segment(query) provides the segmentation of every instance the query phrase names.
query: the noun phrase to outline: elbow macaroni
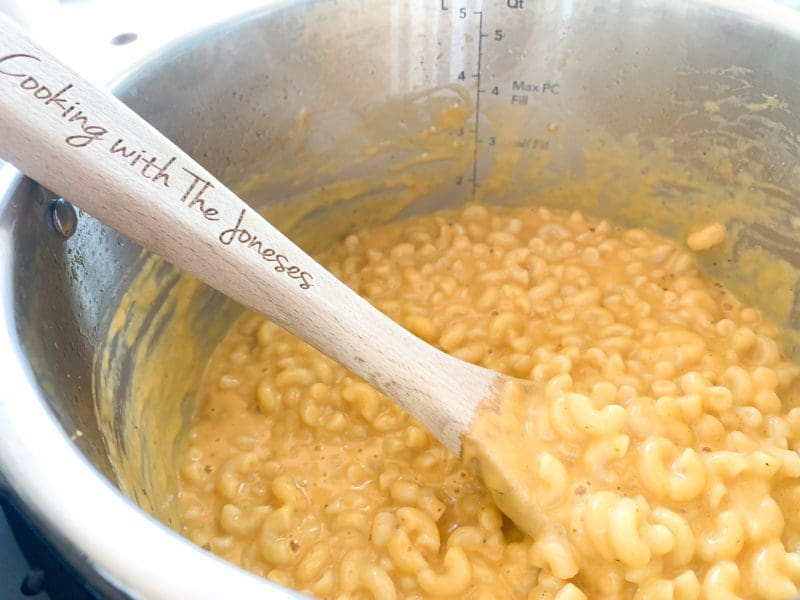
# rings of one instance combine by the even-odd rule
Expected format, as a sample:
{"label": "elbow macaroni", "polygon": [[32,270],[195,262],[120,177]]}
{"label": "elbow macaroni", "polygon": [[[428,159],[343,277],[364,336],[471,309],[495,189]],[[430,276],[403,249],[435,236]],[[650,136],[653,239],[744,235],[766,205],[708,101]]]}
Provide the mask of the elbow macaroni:
{"label": "elbow macaroni", "polygon": [[[781,356],[776,329],[722,288],[702,279],[691,255],[645,230],[621,231],[602,221],[540,209],[499,210],[474,205],[457,212],[435,214],[352,235],[325,255],[322,262],[354,289],[420,337],[461,358],[532,382],[540,391],[532,402],[521,389],[508,390],[494,426],[505,427],[496,452],[529,471],[542,528],[532,539],[502,516],[481,480],[387,398],[305,344],[255,314],[245,315],[212,356],[201,387],[202,405],[182,450],[180,476],[184,534],[205,548],[264,577],[320,597],[345,600],[431,598],[584,600],[588,597],[651,600],[782,599],[796,594],[800,583],[800,409],[799,367]],[[690,249],[705,250],[724,240],[724,230],[708,226],[692,235]]]}

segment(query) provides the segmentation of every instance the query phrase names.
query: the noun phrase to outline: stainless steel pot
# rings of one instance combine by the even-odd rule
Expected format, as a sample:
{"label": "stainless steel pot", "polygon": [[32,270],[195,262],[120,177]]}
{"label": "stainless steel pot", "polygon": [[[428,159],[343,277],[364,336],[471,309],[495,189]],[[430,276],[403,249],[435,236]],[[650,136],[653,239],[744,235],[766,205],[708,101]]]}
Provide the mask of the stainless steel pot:
{"label": "stainless steel pot", "polygon": [[[311,245],[385,213],[369,209],[342,220],[356,205],[377,208],[394,196],[410,200],[404,212],[423,212],[478,196],[512,203],[559,188],[559,181],[589,169],[586,143],[620,143],[658,156],[669,138],[670,160],[694,174],[685,186],[668,179],[650,189],[651,199],[666,217],[656,226],[668,233],[683,233],[687,210],[733,220],[737,232],[730,255],[755,247],[791,268],[800,267],[800,15],[768,2],[663,0],[572,2],[564,0],[343,0],[287,3],[220,24],[155,54],[115,85],[116,92],[130,106],[288,229],[292,205],[320,196],[314,191],[342,180],[371,179],[375,183],[344,194],[334,206],[306,212],[320,234],[303,238]],[[136,308],[145,318],[125,336],[108,336],[113,314],[146,260],[138,247],[79,212],[76,233],[66,238],[51,227],[52,213],[69,224],[69,206],[53,207],[54,196],[7,167],[0,171],[0,462],[7,492],[19,501],[74,566],[105,596],[160,598],[290,597],[293,593],[234,568],[191,545],[161,523],[171,523],[169,483],[149,476],[153,462],[171,456],[172,447],[154,447],[147,432],[164,425],[167,441],[177,436],[192,406],[192,364],[186,365],[169,393],[142,405],[136,376],[152,361],[136,346],[169,337],[174,324],[164,310],[165,293]],[[431,114],[445,103],[465,109],[463,123],[447,131],[467,153],[435,159],[404,143],[431,124]],[[219,324],[192,351],[201,358],[238,310],[212,291],[201,288],[181,320],[199,319],[213,311]],[[415,195],[402,195],[403,182],[386,177],[403,160],[438,184]],[[594,212],[636,221],[621,212],[628,198],[595,189]],[[724,196],[709,199],[702,182],[726,191],[745,190],[750,213]],[[800,325],[798,304],[793,297],[777,316],[788,331]],[[181,275],[163,263],[154,271],[164,290],[177,289]],[[711,274],[745,280],[733,266],[706,264]],[[618,190],[614,178],[628,176],[624,159],[608,174],[608,190]],[[497,173],[504,156],[528,169]],[[325,228],[330,212],[338,212],[340,229]]]}

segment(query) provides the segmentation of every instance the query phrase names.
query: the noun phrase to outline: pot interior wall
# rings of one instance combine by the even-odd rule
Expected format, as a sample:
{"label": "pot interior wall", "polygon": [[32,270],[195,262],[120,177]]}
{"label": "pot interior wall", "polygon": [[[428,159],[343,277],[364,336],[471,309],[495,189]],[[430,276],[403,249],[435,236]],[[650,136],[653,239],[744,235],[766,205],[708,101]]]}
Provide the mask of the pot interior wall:
{"label": "pot interior wall", "polygon": [[[795,75],[800,39],[784,27],[703,2],[529,2],[520,16],[503,1],[483,1],[484,42],[480,131],[475,135],[473,84],[457,77],[477,68],[476,18],[441,9],[438,2],[339,2],[294,3],[254,14],[212,29],[165,51],[125,79],[117,89],[121,98],[308,249],[318,249],[356,228],[473,200],[503,204],[541,204],[567,209],[578,208],[623,224],[646,226],[680,239],[698,221],[724,220],[732,234],[725,247],[703,258],[708,274],[725,282],[745,300],[761,307],[787,330],[787,349],[795,354],[800,315],[794,291],[800,259],[799,209],[800,81]],[[48,193],[25,180],[14,194],[17,325],[47,402],[88,459],[150,513],[172,522],[175,478],[174,449],[193,410],[195,389],[209,352],[241,309],[83,214],[73,238],[58,239],[47,224]]]}

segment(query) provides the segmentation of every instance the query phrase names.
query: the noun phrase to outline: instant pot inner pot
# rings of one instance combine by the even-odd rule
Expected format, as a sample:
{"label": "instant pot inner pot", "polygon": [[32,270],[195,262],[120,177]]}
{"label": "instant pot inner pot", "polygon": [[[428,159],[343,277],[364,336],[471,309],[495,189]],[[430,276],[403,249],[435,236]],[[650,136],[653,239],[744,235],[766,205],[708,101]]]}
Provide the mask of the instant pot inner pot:
{"label": "instant pot inner pot", "polygon": [[[762,308],[785,329],[788,352],[796,353],[795,330],[800,322],[794,291],[800,256],[799,84],[795,74],[800,40],[781,26],[704,2],[558,2],[516,3],[488,0],[466,14],[437,2],[369,2],[343,0],[289,5],[256,13],[192,37],[145,63],[118,86],[120,97],[307,248],[317,249],[359,227],[474,200],[508,205],[541,204],[608,217],[621,224],[646,226],[679,239],[700,222],[723,221],[731,233],[725,247],[702,259],[708,274],[725,282],[746,301]],[[209,353],[241,308],[81,213],[75,235],[65,240],[49,226],[49,193],[24,180],[13,196],[17,327],[45,400],[88,459],[145,510],[172,524],[176,466],[170,460],[194,406],[194,393]]]}

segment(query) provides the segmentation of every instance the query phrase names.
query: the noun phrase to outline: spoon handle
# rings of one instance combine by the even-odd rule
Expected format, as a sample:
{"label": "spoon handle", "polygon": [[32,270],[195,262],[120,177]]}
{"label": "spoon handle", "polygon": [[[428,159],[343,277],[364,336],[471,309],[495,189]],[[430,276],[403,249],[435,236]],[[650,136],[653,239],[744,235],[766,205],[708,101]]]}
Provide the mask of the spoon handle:
{"label": "spoon handle", "polygon": [[210,173],[115,98],[89,83],[41,48],[12,23],[0,16],[0,155],[35,180],[74,202],[93,216],[244,305],[260,312],[348,368],[399,403],[453,451],[460,452],[460,437],[471,420],[474,403],[487,395],[488,371],[458,361],[418,339],[360,298],[255,212]]}

